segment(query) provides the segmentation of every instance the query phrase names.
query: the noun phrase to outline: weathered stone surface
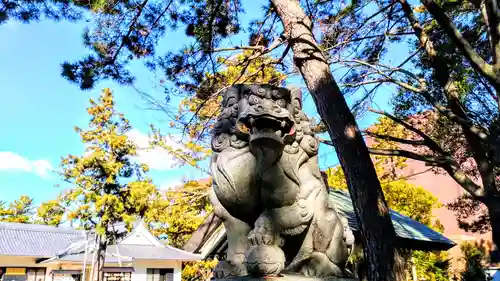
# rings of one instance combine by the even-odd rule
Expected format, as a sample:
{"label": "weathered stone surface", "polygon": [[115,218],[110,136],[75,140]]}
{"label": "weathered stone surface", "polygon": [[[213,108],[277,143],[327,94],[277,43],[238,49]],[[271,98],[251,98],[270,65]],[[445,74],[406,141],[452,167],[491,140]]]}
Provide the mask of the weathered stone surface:
{"label": "weathered stone surface", "polygon": [[257,277],[278,275],[284,270],[306,277],[346,276],[345,266],[349,253],[348,248],[353,242],[352,235],[345,219],[338,214],[329,198],[327,188],[320,173],[317,157],[319,142],[312,132],[310,120],[301,109],[300,93],[265,85],[238,85],[225,90],[220,117],[213,131],[211,169],[214,182],[211,197],[215,212],[222,219],[227,232],[228,244],[227,260],[220,262],[214,272],[215,278],[241,277],[249,275]]}
{"label": "weathered stone surface", "polygon": [[358,281],[360,280],[355,278],[341,277],[334,277],[336,276],[328,277],[305,277],[301,275],[295,274],[282,274],[281,276],[273,277],[253,277],[249,276],[243,277],[231,277],[222,279],[212,278],[211,281],[246,281]]}

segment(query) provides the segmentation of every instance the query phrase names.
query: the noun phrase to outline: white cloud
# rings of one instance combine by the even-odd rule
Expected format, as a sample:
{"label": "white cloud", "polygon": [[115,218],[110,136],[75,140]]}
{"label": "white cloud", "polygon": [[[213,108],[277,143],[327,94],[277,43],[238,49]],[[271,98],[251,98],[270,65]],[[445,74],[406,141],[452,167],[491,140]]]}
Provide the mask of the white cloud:
{"label": "white cloud", "polygon": [[[163,171],[168,170],[172,168],[176,161],[166,150],[158,147],[154,148],[150,148],[150,144],[149,143],[150,139],[148,135],[141,132],[136,129],[134,129],[127,133],[127,134],[130,139],[135,142],[139,149],[137,158],[138,162],[143,163],[148,165],[150,169]],[[179,143],[172,139],[167,139],[167,144],[171,146],[175,149],[181,147]]]}
{"label": "white cloud", "polygon": [[37,175],[42,178],[49,178],[49,173],[53,168],[48,160],[30,160],[18,154],[8,151],[0,151],[0,171],[17,171],[29,173],[33,173]]}

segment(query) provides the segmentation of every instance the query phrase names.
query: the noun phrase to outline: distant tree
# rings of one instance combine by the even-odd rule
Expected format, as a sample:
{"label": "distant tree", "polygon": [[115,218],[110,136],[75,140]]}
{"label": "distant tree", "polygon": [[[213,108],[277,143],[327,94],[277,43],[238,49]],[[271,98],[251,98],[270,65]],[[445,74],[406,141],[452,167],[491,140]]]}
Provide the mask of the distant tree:
{"label": "distant tree", "polygon": [[103,268],[105,260],[105,253],[107,246],[118,238],[118,234],[114,227],[116,223],[123,222],[129,227],[136,218],[144,216],[148,210],[149,205],[157,192],[156,187],[146,175],[148,169],[146,165],[133,162],[132,157],[137,156],[137,146],[128,138],[127,134],[131,129],[129,122],[124,116],[116,111],[112,94],[109,89],[104,89],[98,101],[90,100],[90,106],[87,110],[91,118],[88,129],[75,128],[86,148],[86,153],[82,156],[69,155],[61,161],[61,175],[64,181],[70,183],[71,189],[62,196],[65,207],[68,211],[68,220],[76,220],[83,228],[88,230],[95,229],[99,239],[96,262],[97,280],[101,281],[103,277]]}
{"label": "distant tree", "polygon": [[465,267],[459,274],[459,281],[484,281],[491,280],[487,275],[484,269],[485,269],[483,262],[484,262],[484,254],[474,243],[466,242],[459,245],[465,262]]}
{"label": "distant tree", "polygon": [[168,244],[178,248],[182,248],[191,235],[203,221],[208,213],[212,212],[212,207],[208,197],[209,190],[211,186],[211,181],[199,182],[201,181],[190,180],[179,186],[175,186],[166,191],[161,193],[152,203],[150,208],[145,214],[145,219],[150,225],[151,230],[156,236],[165,237]]}
{"label": "distant tree", "polygon": [[0,221],[8,222],[23,223],[31,223],[33,220],[33,209],[34,211],[33,203],[33,199],[28,196],[23,195],[19,197],[19,198],[8,204],[4,202],[0,202]]}
{"label": "distant tree", "polygon": [[[212,210],[208,195],[211,185],[211,181],[207,180],[197,181],[192,180],[178,186],[173,186],[168,190],[164,192],[154,200],[145,216],[146,221],[149,225],[151,230],[156,236],[161,237],[170,245],[178,248],[182,248],[192,234],[200,225]],[[183,263],[182,279],[186,281],[204,280],[208,280],[212,270],[218,262],[210,259],[204,261]]]}
{"label": "distant tree", "polygon": [[56,200],[51,200],[44,202],[37,208],[37,212],[36,217],[37,215],[36,223],[50,225],[55,226],[59,226],[63,221],[64,216],[66,211],[64,207],[61,203],[60,199],[54,199]]}

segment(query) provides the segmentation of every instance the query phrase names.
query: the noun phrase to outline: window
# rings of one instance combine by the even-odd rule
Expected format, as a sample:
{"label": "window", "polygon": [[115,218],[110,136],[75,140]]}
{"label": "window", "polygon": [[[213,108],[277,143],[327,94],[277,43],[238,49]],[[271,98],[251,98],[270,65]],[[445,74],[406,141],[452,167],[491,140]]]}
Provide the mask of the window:
{"label": "window", "polygon": [[44,281],[45,279],[45,268],[28,268],[27,273],[27,281]]}
{"label": "window", "polygon": [[147,281],[173,281],[173,273],[174,273],[173,269],[169,268],[164,268],[166,269],[147,269]]}
{"label": "window", "polygon": [[10,268],[2,267],[0,270],[0,280],[3,281],[45,281],[45,276],[46,268]]}

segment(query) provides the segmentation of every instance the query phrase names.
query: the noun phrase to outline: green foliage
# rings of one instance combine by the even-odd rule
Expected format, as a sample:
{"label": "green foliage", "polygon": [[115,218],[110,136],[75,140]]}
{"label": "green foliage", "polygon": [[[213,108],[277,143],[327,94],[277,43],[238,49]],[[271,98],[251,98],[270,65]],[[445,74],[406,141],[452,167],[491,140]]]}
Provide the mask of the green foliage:
{"label": "green foliage", "polygon": [[218,261],[210,259],[205,261],[195,262],[189,262],[185,263],[182,273],[182,281],[202,281],[210,279],[212,270],[214,269]]}
{"label": "green foliage", "polygon": [[[440,229],[439,223],[433,221],[432,209],[442,207],[437,198],[420,186],[416,186],[403,179],[394,178],[389,180],[381,181],[382,189],[387,203],[390,208],[402,214],[420,222],[432,228],[436,227],[435,231]],[[328,182],[330,186],[347,190],[347,186],[343,172],[339,165],[336,167],[327,169]],[[378,171],[385,170],[381,163],[376,162],[375,166]]]}
{"label": "green foliage", "polygon": [[460,274],[460,281],[484,281],[489,280],[484,270],[485,269],[483,263],[484,258],[484,254],[474,243],[466,242],[460,245],[461,252],[465,261],[465,267]]}
{"label": "green foliage", "polygon": [[7,206],[5,202],[0,202],[0,221],[8,222],[23,223],[31,223],[33,219],[33,199],[24,195],[9,204]]}
{"label": "green foliage", "polygon": [[0,2],[0,26],[8,21],[19,21],[23,23],[29,23],[34,21],[38,21],[44,18],[46,19],[58,21],[64,19],[73,21],[81,19],[81,12],[72,5],[72,1],[66,0],[30,1],[32,0],[8,0]]}
{"label": "green foliage", "polygon": [[417,275],[424,280],[435,281],[449,281],[449,260],[448,256],[446,252],[433,252],[413,251],[412,255],[415,266],[417,271]]}
{"label": "green foliage", "polygon": [[70,155],[62,159],[61,166],[61,175],[65,181],[71,183],[71,189],[63,195],[62,199],[68,213],[68,220],[75,220],[85,229],[95,229],[103,237],[109,241],[115,238],[116,234],[109,226],[119,222],[125,222],[128,227],[138,217],[143,216],[147,211],[150,203],[157,191],[155,186],[150,179],[145,176],[149,168],[145,165],[133,162],[132,157],[137,156],[137,146],[128,138],[127,134],[131,129],[129,122],[124,115],[116,112],[112,92],[108,89],[104,89],[98,101],[90,100],[90,106],[87,110],[90,116],[89,128],[85,130],[80,128],[75,129],[80,135],[82,141],[87,148],[83,156]]}
{"label": "green foliage", "polygon": [[[177,110],[175,120],[170,121],[170,127],[184,132],[185,137],[180,148],[173,148],[166,140],[170,136],[164,136],[157,127],[152,126],[152,130],[153,140],[152,145],[161,147],[165,149],[183,164],[201,168],[198,163],[208,158],[211,154],[211,150],[209,144],[210,134],[220,110],[222,99],[221,93],[223,89],[235,84],[248,83],[264,83],[276,85],[280,85],[286,77],[283,73],[279,71],[271,64],[272,58],[267,56],[263,56],[250,60],[251,56],[255,56],[256,51],[245,51],[229,58],[218,57],[220,70],[213,74],[206,72],[201,84],[193,89],[192,95],[188,95],[181,100]],[[186,88],[186,85],[181,85],[181,88]]]}
{"label": "green foliage", "polygon": [[[239,32],[239,25],[236,14],[242,10],[239,1],[227,3],[223,5],[223,1],[216,0],[206,1],[144,1],[120,0],[111,2],[98,0],[90,1],[91,5],[77,4],[88,9],[95,14],[96,24],[86,31],[84,37],[86,46],[92,51],[90,55],[76,62],[65,62],[62,66],[62,75],[72,82],[76,83],[83,89],[93,88],[96,82],[105,79],[112,79],[118,83],[129,84],[133,82],[135,77],[127,68],[128,64],[135,59],[142,59],[146,61],[146,65],[152,70],[159,69],[163,70],[168,78],[179,86],[188,82],[181,77],[186,73],[190,73],[191,85],[200,83],[205,72],[198,68],[203,65],[208,66],[212,58],[208,56],[209,51],[220,43],[222,39]],[[169,31],[176,29],[181,26],[185,29],[185,33],[188,38],[192,39],[197,43],[186,46],[181,52],[158,55],[156,49],[159,40]]]}
{"label": "green foliage", "polygon": [[66,210],[61,204],[60,198],[55,200],[51,200],[44,202],[38,207],[37,212],[37,223],[55,226],[59,226],[63,222],[63,218]]}
{"label": "green foliage", "polygon": [[189,181],[178,187],[173,187],[156,198],[152,203],[150,208],[145,215],[146,222],[148,222],[153,233],[157,236],[166,237],[168,244],[176,247],[181,248],[206,217],[206,214],[212,211],[212,207],[209,200],[208,195],[212,181],[200,182],[202,181]]}
{"label": "green foliage", "polygon": [[[145,220],[149,225],[152,232],[157,236],[161,238],[165,238],[167,243],[175,247],[182,248],[194,231],[198,228],[205,218],[207,214],[212,211],[212,207],[208,197],[211,185],[211,180],[203,180],[199,181],[189,181],[178,187],[172,187],[154,200],[145,216]],[[187,262],[183,264],[182,280],[186,281],[207,280],[216,264],[217,260],[207,260],[196,262]]]}

